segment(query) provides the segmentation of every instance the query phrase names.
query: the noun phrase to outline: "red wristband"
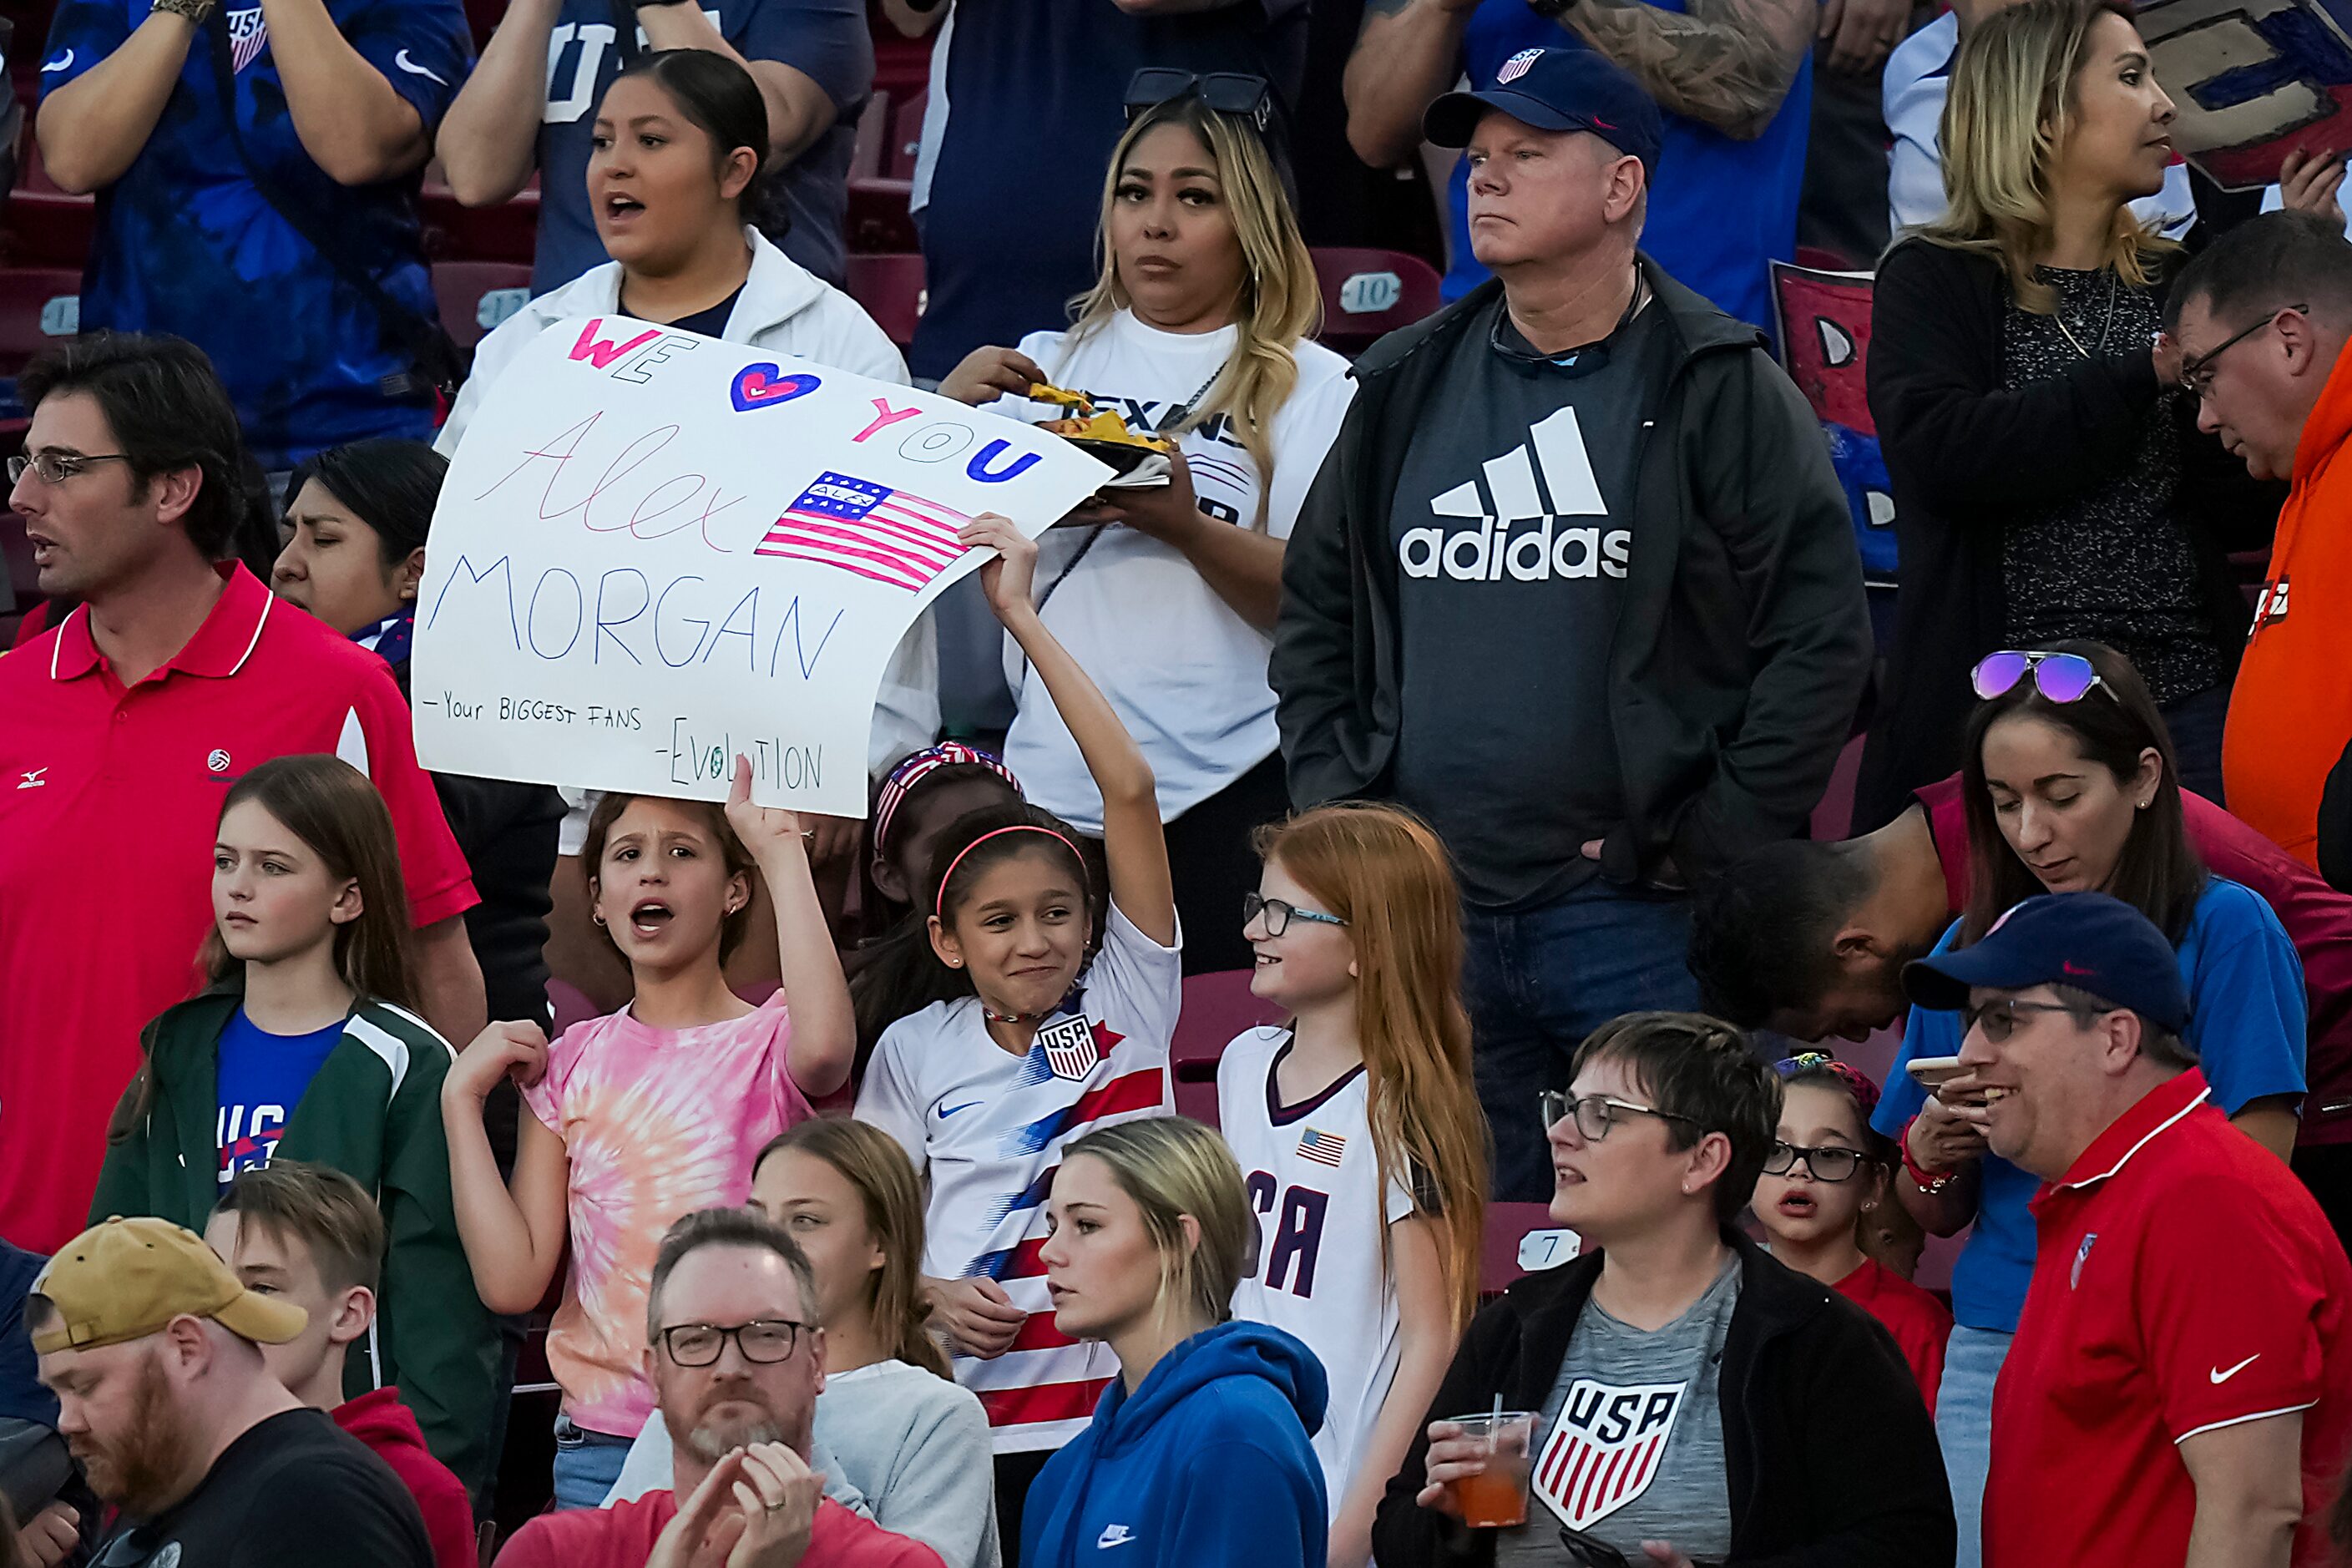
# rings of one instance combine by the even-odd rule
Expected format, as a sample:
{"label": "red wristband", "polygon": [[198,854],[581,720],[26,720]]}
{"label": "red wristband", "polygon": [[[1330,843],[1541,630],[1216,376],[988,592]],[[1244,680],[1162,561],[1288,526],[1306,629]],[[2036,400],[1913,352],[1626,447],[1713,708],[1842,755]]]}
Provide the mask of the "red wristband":
{"label": "red wristband", "polygon": [[1909,1145],[1909,1131],[1917,1119],[1915,1115],[1903,1128],[1897,1141],[1901,1160],[1904,1167],[1922,1192],[1931,1195],[1938,1194],[1953,1181],[1958,1173],[1951,1171],[1929,1172],[1917,1163]]}

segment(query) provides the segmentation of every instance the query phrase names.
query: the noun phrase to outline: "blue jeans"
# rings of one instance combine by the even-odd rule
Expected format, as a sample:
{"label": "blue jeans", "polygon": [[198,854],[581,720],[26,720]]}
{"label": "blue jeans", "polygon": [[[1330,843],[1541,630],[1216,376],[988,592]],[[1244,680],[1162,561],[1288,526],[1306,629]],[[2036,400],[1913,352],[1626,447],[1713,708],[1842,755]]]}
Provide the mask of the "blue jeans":
{"label": "blue jeans", "polygon": [[577,1427],[566,1415],[559,1415],[555,1426],[556,1448],[552,1469],[555,1509],[563,1510],[601,1507],[618,1479],[633,1439]]}
{"label": "blue jeans", "polygon": [[1991,1407],[1995,1385],[2014,1336],[2010,1333],[1956,1325],[1948,1340],[1937,1403],[1936,1429],[1945,1459],[1958,1528],[1957,1568],[1979,1568],[1983,1495],[1989,1468]]}
{"label": "blue jeans", "polygon": [[1625,890],[1596,878],[1557,901],[1511,913],[1465,909],[1465,1000],[1474,1026],[1474,1079],[1494,1138],[1495,1200],[1548,1203],[1555,1184],[1537,1096],[1542,1089],[1567,1087],[1573,1051],[1592,1030],[1624,1013],[1657,1009],[1689,1010],[1698,1006],[1697,987],[1686,966],[1690,921],[1687,896]]}

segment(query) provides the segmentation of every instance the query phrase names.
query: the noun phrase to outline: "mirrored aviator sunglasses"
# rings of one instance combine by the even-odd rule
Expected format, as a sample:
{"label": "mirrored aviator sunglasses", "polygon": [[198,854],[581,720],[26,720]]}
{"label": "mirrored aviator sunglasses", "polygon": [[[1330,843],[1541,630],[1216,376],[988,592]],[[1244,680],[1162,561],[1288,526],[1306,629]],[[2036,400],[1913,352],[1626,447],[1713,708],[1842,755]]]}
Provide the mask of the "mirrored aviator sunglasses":
{"label": "mirrored aviator sunglasses", "polygon": [[2050,651],[2000,650],[1986,656],[1971,670],[1971,684],[1977,697],[1990,700],[2011,691],[2030,674],[2039,695],[2053,702],[2063,704],[2080,700],[2095,688],[2104,689],[2105,684],[2088,658],[2077,654]]}

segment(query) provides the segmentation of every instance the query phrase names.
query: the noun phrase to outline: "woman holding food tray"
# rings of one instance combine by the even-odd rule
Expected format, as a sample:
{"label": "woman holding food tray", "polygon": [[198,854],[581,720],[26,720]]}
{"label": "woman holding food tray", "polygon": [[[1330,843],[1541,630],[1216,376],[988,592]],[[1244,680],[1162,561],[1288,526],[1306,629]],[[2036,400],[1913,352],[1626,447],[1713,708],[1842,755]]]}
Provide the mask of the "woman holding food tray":
{"label": "woman holding food tray", "polygon": [[[1038,600],[1047,624],[1103,686],[1144,751],[1159,783],[1190,973],[1247,967],[1251,959],[1235,912],[1258,877],[1248,832],[1287,808],[1267,675],[1284,543],[1353,395],[1345,360],[1308,338],[1319,321],[1320,293],[1268,133],[1275,100],[1259,78],[1154,68],[1138,72],[1128,90],[1129,126],[1110,160],[1099,233],[1105,265],[1096,287],[1073,302],[1074,327],[973,352],[940,386],[941,394],[1031,421],[1060,420],[1121,474],[1043,541]],[[1076,747],[1033,675],[1008,644],[1008,675],[1019,705],[1003,752],[1035,802],[1090,833],[1100,833],[1101,807]]]}

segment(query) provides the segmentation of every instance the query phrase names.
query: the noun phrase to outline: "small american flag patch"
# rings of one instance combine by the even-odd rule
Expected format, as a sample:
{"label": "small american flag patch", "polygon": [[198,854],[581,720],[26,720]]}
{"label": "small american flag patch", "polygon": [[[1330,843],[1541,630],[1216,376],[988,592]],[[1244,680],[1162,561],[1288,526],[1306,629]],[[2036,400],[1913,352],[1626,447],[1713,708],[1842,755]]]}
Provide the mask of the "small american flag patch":
{"label": "small american flag patch", "polygon": [[1521,51],[1509,58],[1497,71],[1496,80],[1498,86],[1509,83],[1523,75],[1545,51],[1538,47]]}
{"label": "small american flag patch", "polygon": [[1309,1127],[1305,1131],[1297,1152],[1299,1156],[1335,1168],[1341,1164],[1347,1141],[1341,1136],[1322,1131]]}

